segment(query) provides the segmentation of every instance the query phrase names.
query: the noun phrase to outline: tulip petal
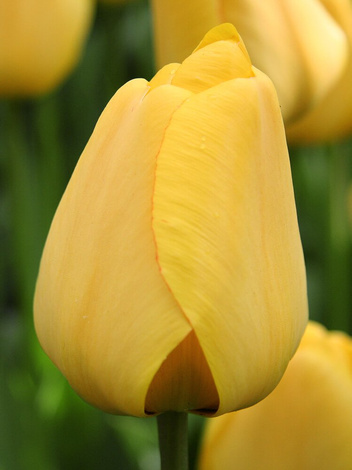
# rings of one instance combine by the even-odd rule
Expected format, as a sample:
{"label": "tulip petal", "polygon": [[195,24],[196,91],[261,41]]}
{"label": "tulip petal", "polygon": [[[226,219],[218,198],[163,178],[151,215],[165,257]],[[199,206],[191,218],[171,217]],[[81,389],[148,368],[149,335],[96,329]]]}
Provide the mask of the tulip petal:
{"label": "tulip petal", "polygon": [[181,86],[197,94],[202,91],[226,81],[239,77],[245,78],[253,76],[252,66],[242,48],[241,43],[227,40],[222,40],[196,50],[191,56],[187,58],[177,70],[172,81],[173,86]]}
{"label": "tulip petal", "polygon": [[171,353],[164,362],[158,371],[149,387],[146,399],[146,409],[149,413],[162,412],[172,410],[181,412],[184,411],[191,411],[206,415],[211,415],[215,413],[219,406],[219,396],[210,370],[201,348],[193,330]]}
{"label": "tulip petal", "polygon": [[208,423],[199,465],[200,470],[231,470],[235,468],[246,470],[257,468],[264,470],[290,470],[305,469],[314,470],[351,469],[352,455],[351,439],[352,431],[352,340],[346,334],[334,332],[329,333],[321,326],[311,322],[308,326],[301,344],[277,388],[261,402],[250,408],[221,416]]}
{"label": "tulip petal", "polygon": [[211,29],[205,36],[193,53],[182,62],[182,64],[172,63],[165,66],[154,76],[150,83],[152,89],[163,84],[170,84],[184,88],[194,93],[198,93],[226,81],[236,78],[246,78],[254,76],[250,59],[244,44],[237,31],[232,24],[226,23]]}
{"label": "tulip petal", "polygon": [[196,95],[185,102],[174,114],[167,129],[157,161],[153,211],[153,224],[161,273],[192,326],[211,370],[220,399],[218,414],[249,405],[263,397],[277,384],[285,366],[295,350],[306,323],[307,315],[304,266],[297,224],[287,148],[275,92],[270,81],[258,71],[254,78],[231,80]]}
{"label": "tulip petal", "polygon": [[224,17],[235,24],[245,43],[251,55],[253,64],[268,75],[275,84],[286,123],[295,119],[301,114],[316,105],[337,81],[346,65],[348,49],[346,39],[340,27],[326,11],[319,1],[313,0],[286,0],[282,1],[270,0],[263,2],[256,0],[233,0],[224,3]]}
{"label": "tulip petal", "polygon": [[[134,80],[120,89],[110,102],[99,120],[91,138],[79,161],[54,218],[43,254],[37,285],[34,306],[36,331],[44,349],[68,379],[72,386],[84,399],[108,411],[139,416],[145,416],[145,399],[149,385],[164,360],[191,331],[191,326],[160,275],[151,220],[156,158],[167,126],[173,113],[191,94],[186,90],[166,85],[151,91],[146,80]],[[150,121],[155,132],[150,132]]]}
{"label": "tulip petal", "polygon": [[250,59],[243,43],[234,26],[230,24],[223,24],[210,30],[195,50],[192,55],[185,59],[178,69],[174,72],[174,76],[171,82],[174,86],[179,86],[188,89],[194,93],[198,93],[226,81],[236,78],[247,78],[254,75]]}
{"label": "tulip petal", "polygon": [[193,52],[193,53],[207,46],[215,43],[221,41],[230,41],[238,45],[246,59],[249,64],[251,64],[251,60],[249,56],[246,48],[237,30],[232,23],[224,23],[212,28],[207,33]]}
{"label": "tulip petal", "polygon": [[176,71],[180,66],[180,64],[175,63],[171,63],[159,70],[149,83],[150,89],[151,90],[160,86],[164,84],[169,84],[171,83]]}

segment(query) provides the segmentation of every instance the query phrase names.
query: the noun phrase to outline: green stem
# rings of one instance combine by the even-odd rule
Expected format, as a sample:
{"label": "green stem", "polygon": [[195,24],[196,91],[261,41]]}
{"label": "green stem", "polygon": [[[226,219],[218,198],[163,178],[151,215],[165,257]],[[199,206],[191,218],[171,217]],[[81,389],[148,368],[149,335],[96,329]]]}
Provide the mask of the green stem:
{"label": "green stem", "polygon": [[350,174],[350,161],[351,157],[342,146],[332,145],[328,148],[328,172],[329,176],[328,197],[328,228],[327,251],[327,275],[328,299],[327,326],[332,329],[340,329],[348,332],[350,327],[351,277],[351,254],[350,231],[348,216],[347,198]]}
{"label": "green stem", "polygon": [[157,416],[159,443],[161,462],[161,470],[188,470],[188,434],[187,421],[188,417],[187,413],[169,412]]}

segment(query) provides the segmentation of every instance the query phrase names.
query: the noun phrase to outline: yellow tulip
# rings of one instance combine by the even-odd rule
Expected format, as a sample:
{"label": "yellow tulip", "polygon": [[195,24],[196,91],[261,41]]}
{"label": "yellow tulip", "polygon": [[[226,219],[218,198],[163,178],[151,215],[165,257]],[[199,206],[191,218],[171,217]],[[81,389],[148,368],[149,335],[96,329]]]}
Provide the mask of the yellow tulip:
{"label": "yellow tulip", "polygon": [[42,94],[52,90],[63,80],[77,63],[92,20],[94,4],[93,0],[2,0],[0,4],[0,96],[29,96]]}
{"label": "yellow tulip", "polygon": [[348,0],[268,0],[264,2],[260,0],[193,0],[181,1],[169,0],[152,0],[153,8],[156,58],[158,67],[168,62],[182,60],[195,46],[206,31],[210,28],[225,21],[233,23],[244,41],[254,65],[264,72],[272,79],[277,91],[289,139],[294,142],[313,141],[321,141],[338,137],[352,131],[352,88],[349,83],[352,72],[352,3]]}
{"label": "yellow tulip", "polygon": [[[305,114],[301,118],[287,126],[287,135],[289,140],[294,143],[307,143],[323,141],[331,141],[352,134],[352,88],[351,84],[352,68],[352,2],[349,0],[321,0],[321,2],[328,13],[344,33],[348,44],[348,51],[346,65],[338,76],[334,84],[326,95],[319,101]],[[330,75],[330,66],[328,63],[325,70]]]}
{"label": "yellow tulip", "polygon": [[328,332],[323,326],[310,321],[299,349],[290,363],[284,376],[277,388],[265,399],[251,408],[210,420],[207,424],[200,460],[199,470],[255,470],[352,470],[352,339],[342,332]]}
{"label": "yellow tulip", "polygon": [[191,411],[214,415],[247,406],[266,396],[278,383],[303,334],[307,316],[305,273],[284,131],[274,87],[267,77],[252,66],[243,43],[232,25],[226,24],[211,30],[190,57],[181,64],[171,64],[161,69],[150,82],[140,79],[130,81],[115,94],[102,114],[73,174],[54,218],[42,257],[35,298],[35,326],[43,348],[68,379],[72,386],[85,400],[109,412],[143,416],[170,410]]}

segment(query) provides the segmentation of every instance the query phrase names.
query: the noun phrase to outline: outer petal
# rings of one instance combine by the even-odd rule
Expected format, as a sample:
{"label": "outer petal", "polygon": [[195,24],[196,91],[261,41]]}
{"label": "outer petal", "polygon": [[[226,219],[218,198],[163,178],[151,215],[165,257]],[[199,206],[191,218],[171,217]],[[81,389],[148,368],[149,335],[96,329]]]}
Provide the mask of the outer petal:
{"label": "outer petal", "polygon": [[153,220],[159,263],[162,274],[193,328],[210,367],[220,399],[219,414],[255,403],[272,390],[279,380],[298,344],[306,324],[307,312],[304,265],[297,223],[287,149],[276,95],[271,82],[257,70],[257,77],[231,80],[196,95],[183,104],[174,114],[167,130],[157,161],[153,213]]}
{"label": "outer petal", "polygon": [[53,221],[42,258],[34,305],[36,330],[43,348],[68,379],[74,389],[86,400],[108,411],[143,416],[146,395],[149,385],[162,362],[190,331],[191,327],[167,287],[159,271],[151,220],[156,158],[166,128],[173,113],[190,94],[184,89],[166,86],[150,91],[144,79],[130,82],[117,92],[103,113],[70,181]]}
{"label": "outer petal", "polygon": [[94,5],[93,0],[52,0],[48,1],[6,0],[1,0],[0,5],[0,95],[28,95],[44,93],[55,87],[73,67],[77,61],[92,20]]}
{"label": "outer petal", "polygon": [[352,432],[352,340],[342,333],[327,333],[323,328],[316,324],[311,323],[308,327],[301,345],[289,366],[281,382],[271,395],[258,404],[246,410],[222,416],[209,422],[201,455],[200,470],[250,470],[257,468],[264,470],[332,470],[346,470],[351,468],[352,462],[351,436]]}

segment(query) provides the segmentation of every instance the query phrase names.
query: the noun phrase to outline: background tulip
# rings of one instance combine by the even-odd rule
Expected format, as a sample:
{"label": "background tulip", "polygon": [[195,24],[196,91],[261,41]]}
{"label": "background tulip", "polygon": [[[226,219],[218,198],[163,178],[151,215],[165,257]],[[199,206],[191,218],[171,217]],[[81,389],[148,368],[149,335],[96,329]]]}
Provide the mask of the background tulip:
{"label": "background tulip", "polygon": [[[351,85],[352,67],[352,3],[348,0],[336,1],[338,0],[320,0],[322,4],[330,16],[336,23],[345,35],[348,45],[346,65],[338,76],[330,90],[306,113],[299,120],[291,122],[287,129],[287,136],[290,141],[299,143],[304,142],[309,143],[323,141],[329,141],[341,138],[352,133],[352,89]],[[330,74],[330,67],[328,62],[324,67],[324,72]]]}
{"label": "background tulip", "polygon": [[91,22],[94,4],[93,0],[2,0],[0,4],[0,96],[22,96],[42,94],[48,92],[60,83],[72,69],[77,62]]}
{"label": "background tulip", "polygon": [[295,208],[286,142],[277,98],[271,81],[251,65],[246,49],[233,26],[227,24],[211,30],[190,57],[181,64],[171,64],[163,68],[149,83],[142,79],[133,80],[121,88],[107,105],[79,161],[54,218],[42,257],[34,304],[36,330],[43,348],[79,394],[89,402],[109,412],[141,416],[170,410],[191,411],[215,415],[250,405],[263,398],[276,386],[297,346],[306,324],[307,308],[304,265]]}
{"label": "background tulip", "polygon": [[346,470],[352,468],[352,450],[351,446],[352,424],[352,339],[344,333],[336,332],[329,333],[320,324],[310,322],[300,346],[279,385],[266,399],[251,408],[208,421],[200,462],[200,470],[230,469],[291,470],[301,469],[306,470]]}
{"label": "background tulip", "polygon": [[225,2],[197,0],[181,2],[173,0],[153,0],[154,26],[156,59],[159,66],[171,61],[180,60],[193,49],[206,30],[224,21],[229,21],[235,25],[244,41],[254,65],[267,74],[272,80],[277,90],[282,111],[291,141],[319,141],[336,138],[352,130],[352,95],[349,79],[351,72],[352,7],[349,1],[337,2],[333,0],[322,1],[316,0],[269,0],[264,3],[257,0],[230,0]]}

